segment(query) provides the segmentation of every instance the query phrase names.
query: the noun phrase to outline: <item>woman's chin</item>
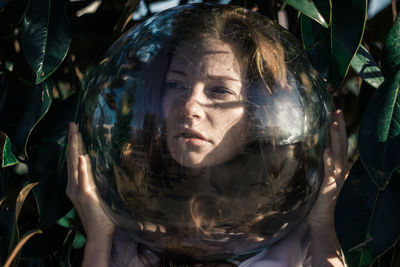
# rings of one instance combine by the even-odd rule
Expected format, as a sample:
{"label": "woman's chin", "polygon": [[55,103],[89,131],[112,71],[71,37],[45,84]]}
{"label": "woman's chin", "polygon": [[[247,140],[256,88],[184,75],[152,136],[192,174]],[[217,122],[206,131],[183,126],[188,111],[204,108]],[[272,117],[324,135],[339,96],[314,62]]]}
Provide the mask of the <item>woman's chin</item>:
{"label": "woman's chin", "polygon": [[205,161],[203,157],[191,157],[185,156],[175,157],[176,156],[172,157],[176,160],[176,162],[183,166],[187,168],[195,168],[193,169],[199,168],[203,168],[208,166],[207,162]]}

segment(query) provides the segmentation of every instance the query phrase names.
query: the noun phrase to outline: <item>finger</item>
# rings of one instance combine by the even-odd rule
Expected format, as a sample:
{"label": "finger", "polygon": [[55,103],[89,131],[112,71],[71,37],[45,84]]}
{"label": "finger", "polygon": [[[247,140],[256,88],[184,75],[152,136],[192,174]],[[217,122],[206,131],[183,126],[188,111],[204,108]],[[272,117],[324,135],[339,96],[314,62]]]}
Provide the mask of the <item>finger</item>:
{"label": "finger", "polygon": [[79,155],[78,150],[78,129],[76,124],[74,123],[70,123],[69,126],[68,142],[67,159],[67,163],[68,179],[67,188],[71,186],[76,185],[78,182],[78,159]]}
{"label": "finger", "polygon": [[334,161],[332,153],[330,149],[325,149],[323,154],[324,166],[324,175],[323,186],[325,186],[335,182],[335,173],[334,175],[335,170]]}
{"label": "finger", "polygon": [[337,110],[335,116],[336,114],[336,121],[338,122],[339,126],[339,133],[341,142],[343,157],[342,156],[343,163],[342,161],[343,170],[344,174],[347,170],[348,166],[348,141],[346,131],[346,126],[345,124],[343,112],[341,110]]}
{"label": "finger", "polygon": [[92,170],[91,162],[89,157],[90,156],[86,154],[85,157],[86,162],[87,166],[88,176],[88,185],[91,187],[95,187],[94,178]]}
{"label": "finger", "polygon": [[79,185],[80,185],[83,192],[92,193],[90,194],[94,197],[96,197],[96,194],[93,194],[95,189],[95,187],[91,185],[90,181],[89,183],[90,176],[89,178],[88,165],[85,156],[81,155],[80,157],[79,155]]}
{"label": "finger", "polygon": [[343,147],[341,143],[340,131],[338,122],[334,121],[331,125],[330,129],[331,139],[331,149],[333,157],[333,162],[336,176],[341,176],[342,171],[343,167],[343,150],[342,152]]}
{"label": "finger", "polygon": [[79,131],[78,133],[78,150],[80,154],[80,155],[84,155],[85,154],[85,150],[83,140],[82,135]]}

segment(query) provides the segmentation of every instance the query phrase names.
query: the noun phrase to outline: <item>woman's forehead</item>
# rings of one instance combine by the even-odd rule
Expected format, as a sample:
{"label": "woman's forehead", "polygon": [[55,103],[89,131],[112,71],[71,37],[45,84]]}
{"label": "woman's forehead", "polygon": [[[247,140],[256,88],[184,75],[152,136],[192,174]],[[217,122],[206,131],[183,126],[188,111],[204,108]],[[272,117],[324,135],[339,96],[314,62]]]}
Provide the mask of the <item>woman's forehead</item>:
{"label": "woman's forehead", "polygon": [[178,46],[173,53],[170,69],[178,69],[182,67],[192,66],[196,67],[198,71],[204,71],[210,73],[215,73],[224,74],[222,73],[233,74],[236,76],[240,75],[244,73],[242,69],[243,67],[234,52],[231,46],[227,43],[217,39],[208,38],[196,43],[184,43]]}
{"label": "woman's forehead", "polygon": [[229,55],[233,54],[233,50],[230,44],[220,40],[212,38],[204,38],[198,41],[184,42],[177,45],[176,49],[173,52],[174,57],[176,56],[185,55],[190,54],[188,55],[202,56],[206,55],[225,54]]}

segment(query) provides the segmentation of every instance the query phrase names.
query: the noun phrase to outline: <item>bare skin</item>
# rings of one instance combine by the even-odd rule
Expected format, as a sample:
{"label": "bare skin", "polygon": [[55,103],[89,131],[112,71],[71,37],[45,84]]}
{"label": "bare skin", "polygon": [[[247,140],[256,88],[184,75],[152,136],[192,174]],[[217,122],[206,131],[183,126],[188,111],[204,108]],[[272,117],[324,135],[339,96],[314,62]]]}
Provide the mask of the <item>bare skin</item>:
{"label": "bare skin", "polygon": [[[344,260],[341,254],[341,249],[335,233],[334,222],[334,211],[337,198],[345,180],[348,172],[347,161],[347,140],[342,112],[339,110],[335,112],[333,123],[330,128],[331,140],[331,148],[327,148],[324,152],[325,175],[318,198],[307,219],[309,225],[311,234],[311,243],[312,265],[317,267],[324,266],[333,266],[337,267],[344,266]],[[99,267],[104,266],[108,266],[113,234],[115,226],[108,218],[99,205],[99,200],[97,196],[87,157],[79,154],[79,135],[77,125],[71,122],[69,133],[68,166],[68,176],[67,193],[80,217],[87,236],[84,258],[82,266],[94,266]]]}
{"label": "bare skin", "polygon": [[331,142],[331,148],[324,151],[324,167],[325,171],[324,178],[317,200],[307,219],[310,227],[311,235],[311,244],[312,266],[344,266],[344,260],[342,256],[340,245],[337,239],[334,224],[334,210],[339,193],[348,175],[348,160],[347,149],[348,145],[347,140],[344,120],[342,111],[337,110],[334,115],[334,119],[330,128]]}
{"label": "bare skin", "polygon": [[71,200],[80,218],[86,234],[87,239],[82,266],[95,266],[100,267],[108,265],[112,242],[112,237],[114,232],[115,226],[108,218],[99,205],[99,201],[91,172],[91,168],[88,164],[87,156],[80,155],[79,150],[80,143],[81,143],[77,125],[70,122],[68,140],[69,143],[67,161],[68,169],[68,179],[66,193]]}
{"label": "bare skin", "polygon": [[[202,168],[215,165],[229,160],[243,149],[247,135],[248,122],[246,122],[245,107],[243,101],[245,93],[244,85],[246,69],[239,61],[231,45],[220,40],[207,38],[201,42],[202,48],[186,46],[177,48],[166,75],[166,92],[162,101],[162,107],[166,125],[167,135],[166,141],[170,154],[180,165],[191,168]],[[193,56],[197,57],[195,61],[191,60]]]}

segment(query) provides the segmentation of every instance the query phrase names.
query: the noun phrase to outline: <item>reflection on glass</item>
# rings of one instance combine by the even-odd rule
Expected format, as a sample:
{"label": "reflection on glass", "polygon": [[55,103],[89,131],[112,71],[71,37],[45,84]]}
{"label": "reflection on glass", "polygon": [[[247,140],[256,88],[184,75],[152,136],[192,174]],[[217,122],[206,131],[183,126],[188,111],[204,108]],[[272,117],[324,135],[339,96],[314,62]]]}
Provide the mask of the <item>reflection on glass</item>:
{"label": "reflection on glass", "polygon": [[166,254],[203,260],[223,259],[232,255],[258,249],[277,241],[294,228],[305,218],[317,195],[321,179],[321,159],[326,137],[332,103],[326,92],[325,84],[309,64],[301,49],[287,32],[260,15],[236,7],[200,4],[181,7],[162,13],[127,33],[113,45],[94,73],[84,102],[81,123],[85,144],[92,161],[93,171],[103,207],[115,223],[129,232],[136,241],[152,249]]}

